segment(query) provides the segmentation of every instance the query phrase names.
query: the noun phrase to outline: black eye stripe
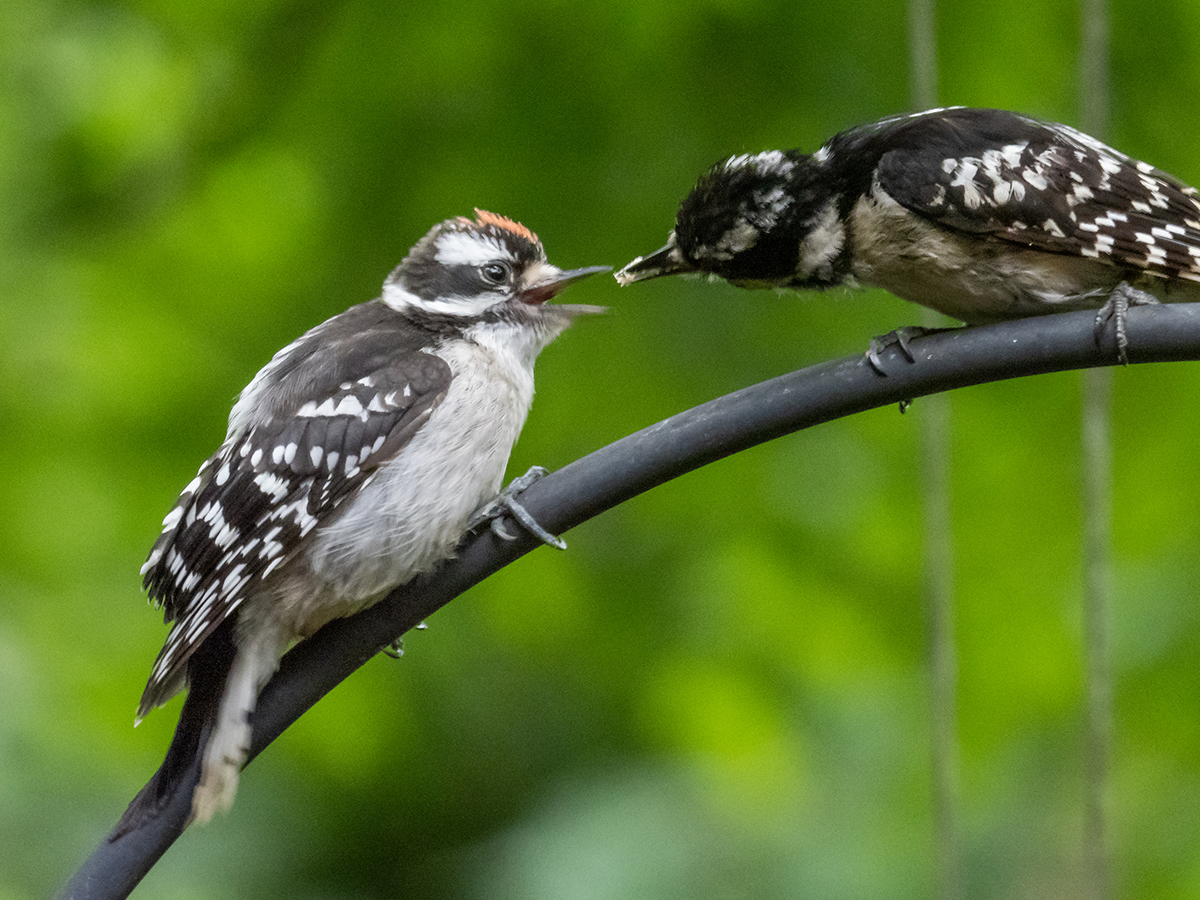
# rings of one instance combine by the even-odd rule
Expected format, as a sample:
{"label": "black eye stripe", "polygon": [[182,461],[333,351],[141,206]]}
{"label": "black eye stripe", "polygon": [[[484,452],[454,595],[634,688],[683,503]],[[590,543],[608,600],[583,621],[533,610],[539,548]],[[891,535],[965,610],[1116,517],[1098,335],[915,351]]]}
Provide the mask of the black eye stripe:
{"label": "black eye stripe", "polygon": [[481,275],[480,266],[465,265],[444,265],[436,274],[435,282],[429,285],[429,297],[446,296],[471,296],[495,287],[495,283],[487,280]]}

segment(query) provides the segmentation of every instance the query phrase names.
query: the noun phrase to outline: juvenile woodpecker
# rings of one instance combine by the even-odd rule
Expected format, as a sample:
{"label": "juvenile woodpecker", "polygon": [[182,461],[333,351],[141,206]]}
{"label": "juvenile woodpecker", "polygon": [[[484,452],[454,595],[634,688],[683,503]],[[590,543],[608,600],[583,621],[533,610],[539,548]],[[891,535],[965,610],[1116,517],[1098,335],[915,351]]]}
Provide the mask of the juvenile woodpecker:
{"label": "juvenile woodpecker", "polygon": [[972,325],[1097,306],[1097,340],[1107,321],[1114,318],[1119,355],[1126,358],[1125,313],[1129,305],[1200,299],[1200,200],[1195,189],[1072,128],[1001,110],[949,108],[890,118],[842,132],[811,155],[794,150],[733,156],[714,166],[682,202],[666,246],[646,258],[638,257],[615,275],[621,285],[672,273],[707,273],[742,287],[824,288],[853,283],[881,288]]}
{"label": "juvenile woodpecker", "polygon": [[476,219],[453,218],[429,230],[385,281],[381,297],[350,308],[317,326],[275,354],[241,393],[231,412],[225,441],[178,497],[142,570],[145,588],[173,624],[138,707],[138,720],[189,684],[191,693],[163,767],[129,807],[113,837],[135,828],[170,798],[175,782],[202,752],[201,778],[193,795],[192,820],[202,822],[231,805],[247,754],[256,699],[288,646],[334,619],[359,611],[451,555],[479,507],[498,493],[509,456],[533,399],[535,357],[579,315],[602,308],[546,303],[570,283],[608,267],[562,270],[550,264],[535,233],[507,218],[476,209]]}

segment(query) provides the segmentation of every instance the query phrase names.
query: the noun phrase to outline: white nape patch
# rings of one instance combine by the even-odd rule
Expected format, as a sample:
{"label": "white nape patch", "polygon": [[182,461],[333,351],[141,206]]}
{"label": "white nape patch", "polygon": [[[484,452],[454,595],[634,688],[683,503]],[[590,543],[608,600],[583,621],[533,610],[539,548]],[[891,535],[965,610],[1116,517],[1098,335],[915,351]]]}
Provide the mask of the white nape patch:
{"label": "white nape patch", "polygon": [[818,164],[824,165],[831,157],[831,152],[828,145],[822,145],[818,150],[813,153],[811,159]]}
{"label": "white nape patch", "polygon": [[845,237],[844,231],[835,200],[829,200],[818,216],[801,243],[797,271],[800,276],[806,279],[816,275],[824,282],[833,278],[833,263],[842,251]]}

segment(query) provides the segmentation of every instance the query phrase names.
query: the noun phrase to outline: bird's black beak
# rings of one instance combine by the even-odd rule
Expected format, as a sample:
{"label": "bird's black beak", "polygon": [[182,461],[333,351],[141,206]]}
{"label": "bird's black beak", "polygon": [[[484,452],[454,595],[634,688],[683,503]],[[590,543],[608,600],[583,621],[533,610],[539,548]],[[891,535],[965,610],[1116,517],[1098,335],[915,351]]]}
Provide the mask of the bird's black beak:
{"label": "bird's black beak", "polygon": [[536,278],[534,282],[523,287],[519,293],[519,299],[526,304],[538,305],[550,300],[572,283],[594,274],[611,271],[611,266],[596,266],[563,271],[550,267],[545,277]]}
{"label": "bird's black beak", "polygon": [[622,287],[638,281],[642,281],[657,277],[676,274],[685,274],[697,271],[696,267],[687,261],[677,247],[674,231],[672,232],[666,245],[649,256],[636,258],[615,274],[615,278]]}

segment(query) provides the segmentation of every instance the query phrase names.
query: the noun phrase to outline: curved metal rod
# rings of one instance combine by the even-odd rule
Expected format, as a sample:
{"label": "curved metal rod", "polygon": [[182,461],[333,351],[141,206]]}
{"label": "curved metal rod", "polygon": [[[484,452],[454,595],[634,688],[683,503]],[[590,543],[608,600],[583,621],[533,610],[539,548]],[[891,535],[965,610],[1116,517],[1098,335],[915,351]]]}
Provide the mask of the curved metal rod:
{"label": "curved metal rod", "polygon": [[[1116,351],[1111,332],[1100,349],[1093,341],[1093,313],[1076,312],[927,334],[907,342],[915,361],[908,363],[895,346],[882,353],[883,377],[857,356],[819,364],[742,389],[662,421],[604,447],[541,479],[521,495],[522,504],[548,530],[557,535],[647,490],[690,471],[763,442],[840,417],[942,391],[1011,378],[1116,364]],[[487,529],[464,540],[456,559],[392,592],[384,601],[352,617],[335,621],[290,651],[260,697],[255,714],[251,760],[324,695],[383,648],[464,591],[539,545],[539,541],[519,529],[520,538],[507,543]],[[126,897],[185,828],[199,764],[158,818],[115,841],[104,840],[57,896],[74,900],[115,900]],[[1127,322],[1130,363],[1200,360],[1200,303],[1131,308]]]}

